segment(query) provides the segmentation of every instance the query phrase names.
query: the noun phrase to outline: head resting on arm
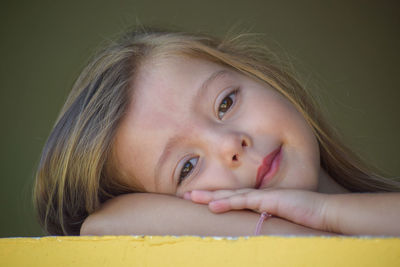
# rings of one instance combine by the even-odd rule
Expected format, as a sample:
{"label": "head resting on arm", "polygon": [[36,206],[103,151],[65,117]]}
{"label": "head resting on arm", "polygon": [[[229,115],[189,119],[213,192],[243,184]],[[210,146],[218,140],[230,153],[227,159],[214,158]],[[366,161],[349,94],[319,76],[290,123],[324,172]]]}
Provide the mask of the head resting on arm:
{"label": "head resting on arm", "polygon": [[130,102],[132,94],[132,82],[138,69],[147,58],[173,54],[204,59],[225,66],[270,85],[291,102],[304,117],[314,131],[320,147],[321,165],[337,182],[351,191],[400,191],[399,183],[383,179],[364,164],[347,148],[339,140],[321,117],[310,97],[290,72],[262,45],[253,43],[251,35],[245,34],[221,40],[205,35],[149,29],[144,28],[127,34],[97,55],[83,71],[77,80],[59,116],[43,150],[36,176],[36,182],[34,190],[34,200],[41,224],[48,233],[58,235],[78,235],[81,225],[87,216],[97,210],[104,201],[121,194],[135,192],[135,189],[123,184],[118,177],[118,169],[113,160],[112,153],[113,140],[119,124]]}

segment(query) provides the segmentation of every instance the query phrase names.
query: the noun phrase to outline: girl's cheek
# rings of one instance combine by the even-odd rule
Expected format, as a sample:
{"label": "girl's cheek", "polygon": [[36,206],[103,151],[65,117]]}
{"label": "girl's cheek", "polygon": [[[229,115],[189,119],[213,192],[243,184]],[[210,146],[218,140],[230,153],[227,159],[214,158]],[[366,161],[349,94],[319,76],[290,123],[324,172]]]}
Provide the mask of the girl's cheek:
{"label": "girl's cheek", "polygon": [[201,172],[199,176],[193,178],[185,189],[186,191],[201,190],[212,191],[224,189],[235,189],[238,187],[237,182],[235,175],[231,169],[224,167],[222,163],[220,164],[218,159],[213,159],[209,165]]}

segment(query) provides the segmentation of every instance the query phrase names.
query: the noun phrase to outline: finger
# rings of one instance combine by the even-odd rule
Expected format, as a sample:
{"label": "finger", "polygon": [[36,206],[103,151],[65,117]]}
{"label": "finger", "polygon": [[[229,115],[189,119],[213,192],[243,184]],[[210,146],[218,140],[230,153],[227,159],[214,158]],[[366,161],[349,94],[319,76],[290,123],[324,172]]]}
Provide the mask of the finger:
{"label": "finger", "polygon": [[240,194],[233,195],[227,198],[214,200],[209,203],[209,207],[211,211],[218,213],[225,212],[229,210],[234,210],[251,209],[257,212],[267,211],[260,209],[263,195],[260,193],[255,191],[251,191]]}
{"label": "finger", "polygon": [[185,192],[182,197],[183,199],[187,200],[191,200],[191,191],[187,191],[189,192]]}
{"label": "finger", "polygon": [[207,204],[211,201],[230,197],[239,194],[247,193],[255,189],[245,188],[247,189],[229,190],[221,190],[213,191],[195,190],[191,192],[190,196],[191,200],[197,203],[206,204]]}
{"label": "finger", "polygon": [[257,212],[265,212],[288,220],[309,227],[322,230],[326,230],[325,213],[325,206],[327,196],[319,193],[299,190],[283,190],[267,192],[263,192],[259,190],[255,190],[250,192],[232,196],[228,198],[224,199],[215,200],[209,203],[209,208],[212,212],[219,213],[231,210],[235,210],[250,209]]}
{"label": "finger", "polygon": [[220,199],[222,200],[213,201],[208,204],[211,211],[215,213],[221,213],[226,212],[230,210],[232,210],[229,199]]}

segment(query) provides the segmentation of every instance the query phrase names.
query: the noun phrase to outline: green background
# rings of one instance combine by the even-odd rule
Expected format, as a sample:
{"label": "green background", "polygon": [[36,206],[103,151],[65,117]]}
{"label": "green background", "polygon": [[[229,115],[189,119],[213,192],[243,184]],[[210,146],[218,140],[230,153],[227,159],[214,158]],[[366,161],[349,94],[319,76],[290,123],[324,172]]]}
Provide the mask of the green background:
{"label": "green background", "polygon": [[290,55],[291,60],[300,71],[308,86],[313,86],[326,114],[357,152],[391,176],[400,176],[400,140],[399,78],[400,74],[400,25],[399,6],[396,1],[231,1],[133,1],[123,0],[101,1],[2,1],[0,12],[0,102],[1,129],[0,176],[0,236],[38,236],[43,234],[36,222],[31,203],[31,186],[42,147],[73,82],[89,58],[102,41],[113,37],[135,23],[171,26],[190,31],[200,31],[221,35],[233,28],[263,33],[285,58]]}

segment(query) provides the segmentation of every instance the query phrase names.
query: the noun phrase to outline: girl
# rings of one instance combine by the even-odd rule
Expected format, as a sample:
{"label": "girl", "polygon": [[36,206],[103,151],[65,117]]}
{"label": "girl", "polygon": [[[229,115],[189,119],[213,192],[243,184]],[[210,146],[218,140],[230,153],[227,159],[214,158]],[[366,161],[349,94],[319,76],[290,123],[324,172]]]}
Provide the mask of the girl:
{"label": "girl", "polygon": [[[263,47],[249,43],[247,38],[234,38],[220,41],[209,36],[153,30],[140,30],[127,35],[95,58],[78,79],[45,146],[38,169],[35,190],[35,202],[42,225],[48,233],[65,235],[90,234],[148,234],[251,235],[258,217],[257,212],[268,212],[276,216],[267,221],[260,232],[264,234],[330,234],[400,234],[400,193],[376,193],[400,191],[400,182],[382,177],[362,162],[339,141],[322,118],[306,92],[289,72],[277,64]],[[203,204],[209,204],[211,211],[224,214],[211,214]]]}

